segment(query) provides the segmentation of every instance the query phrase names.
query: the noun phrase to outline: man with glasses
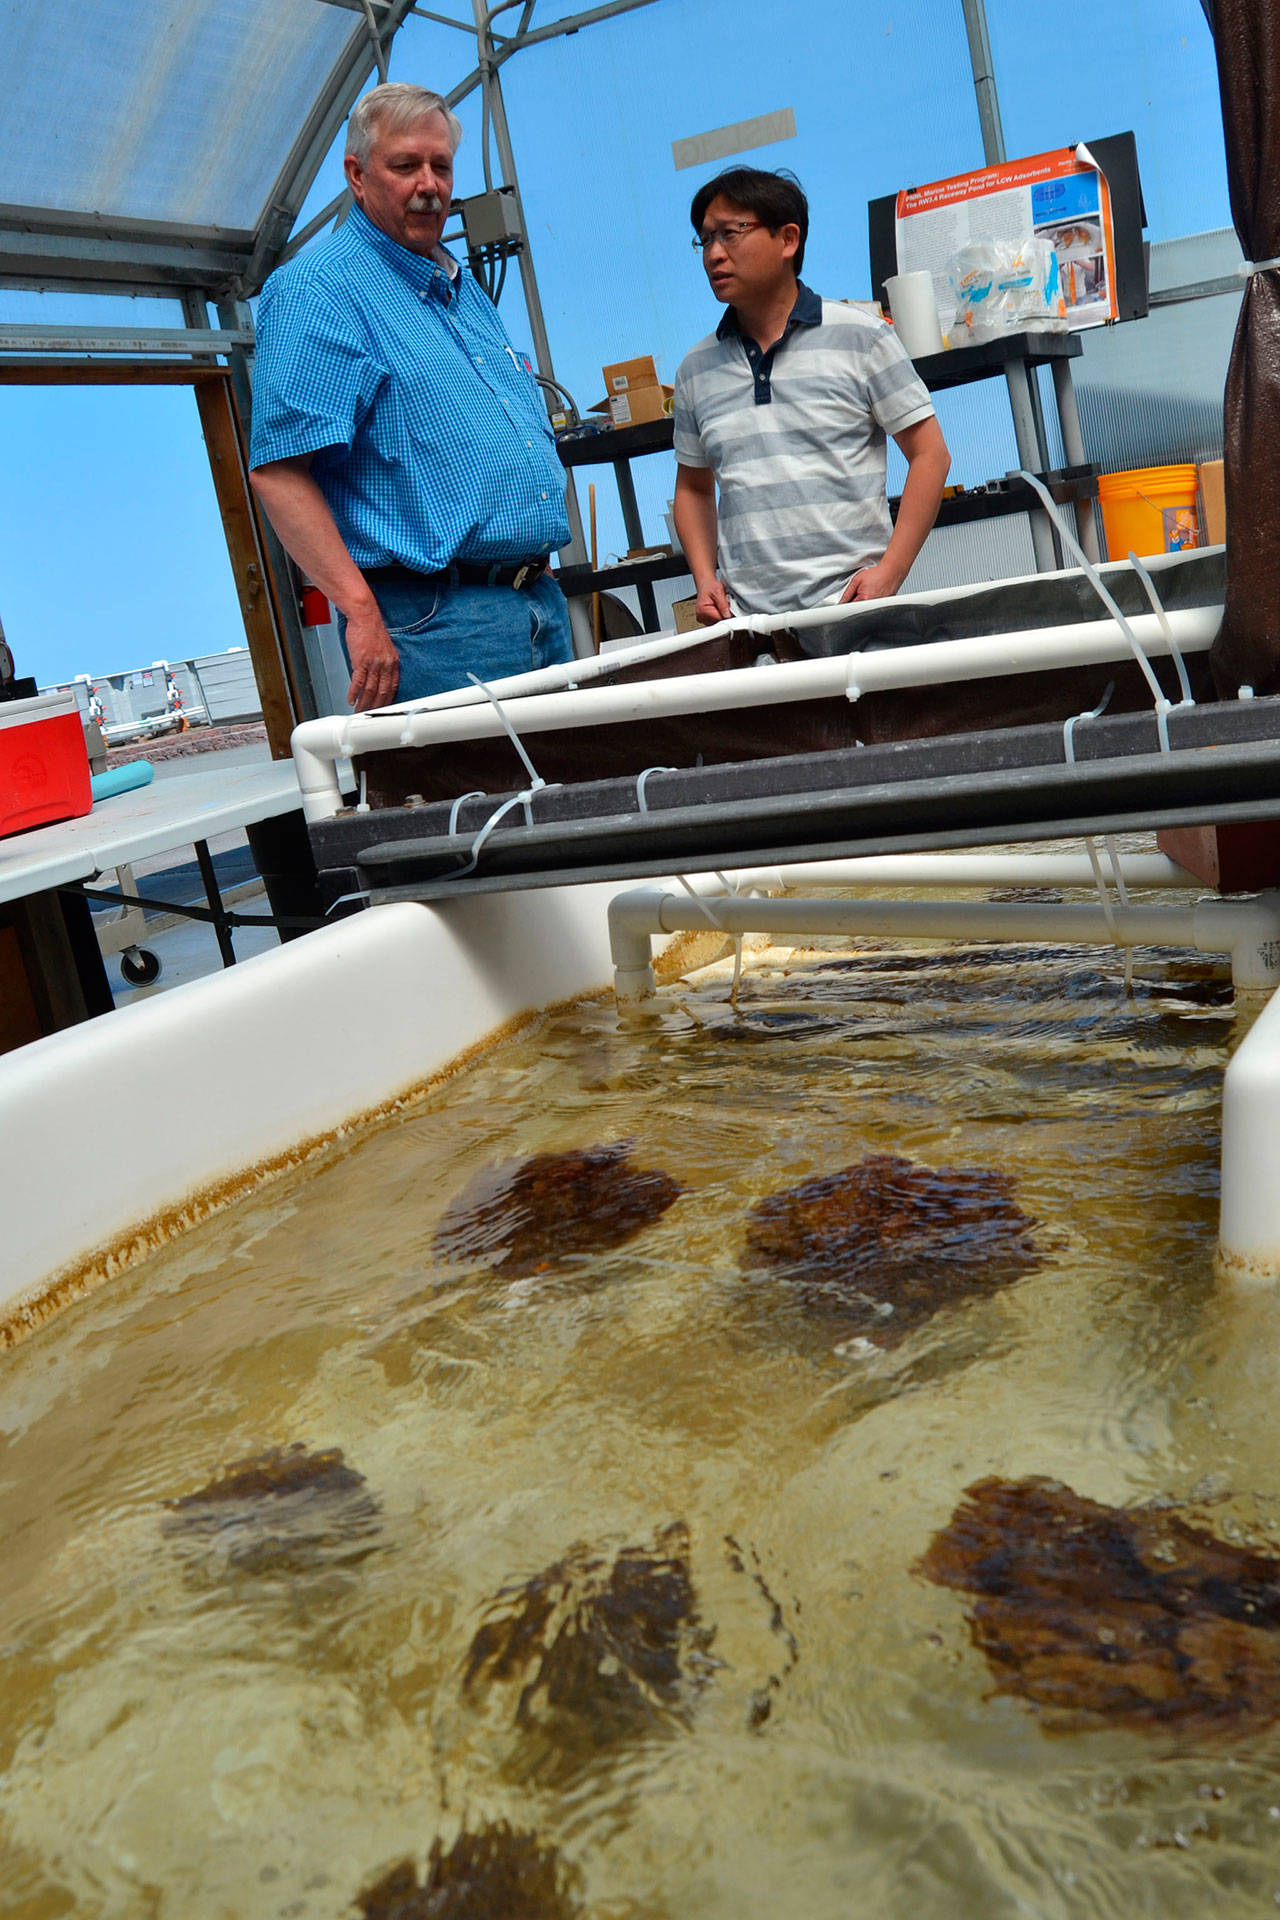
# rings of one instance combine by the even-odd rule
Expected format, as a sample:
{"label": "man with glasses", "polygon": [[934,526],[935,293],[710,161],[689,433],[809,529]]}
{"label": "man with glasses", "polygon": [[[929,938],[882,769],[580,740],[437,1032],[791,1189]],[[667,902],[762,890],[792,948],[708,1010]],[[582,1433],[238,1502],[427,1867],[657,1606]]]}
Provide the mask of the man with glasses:
{"label": "man with glasses", "polygon": [[337,606],[352,673],[348,703],[359,711],[464,686],[470,673],[488,681],[573,657],[566,604],[547,568],[550,552],[567,541],[564,478],[538,387],[526,360],[512,347],[490,298],[440,243],[449,212],[460,125],[439,94],[405,83],[388,83],[365,94],[349,117],[345,169],[355,204],[337,231],[269,277],[259,301],[251,458],[252,482],[283,544],[304,572]]}
{"label": "man with glasses", "polygon": [[[691,218],[712,292],[728,308],[715,332],[692,349],[679,368],[675,384],[676,527],[695,582],[697,618],[705,625],[737,613],[777,613],[896,594],[935,520],[950,460],[929,396],[891,327],[854,307],[821,299],[799,280],[808,228],[808,202],[790,175],[735,167],[706,183],[692,199]],[[909,463],[895,527],[885,493],[886,436],[891,434]],[[802,630],[800,644],[818,652],[838,647],[839,627]]]}

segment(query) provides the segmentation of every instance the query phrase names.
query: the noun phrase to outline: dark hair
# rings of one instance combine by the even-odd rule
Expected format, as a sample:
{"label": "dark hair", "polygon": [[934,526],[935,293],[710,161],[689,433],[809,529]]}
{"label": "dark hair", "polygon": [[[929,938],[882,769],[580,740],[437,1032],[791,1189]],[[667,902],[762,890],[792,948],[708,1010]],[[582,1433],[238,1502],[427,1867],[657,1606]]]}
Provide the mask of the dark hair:
{"label": "dark hair", "polygon": [[727,169],[699,188],[692,201],[690,215],[694,230],[700,233],[704,214],[712,200],[719,196],[755,216],[773,233],[786,224],[796,224],[800,231],[800,241],[793,263],[797,276],[802,269],[808,230],[808,202],[798,180],[788,171],[771,172],[747,167]]}

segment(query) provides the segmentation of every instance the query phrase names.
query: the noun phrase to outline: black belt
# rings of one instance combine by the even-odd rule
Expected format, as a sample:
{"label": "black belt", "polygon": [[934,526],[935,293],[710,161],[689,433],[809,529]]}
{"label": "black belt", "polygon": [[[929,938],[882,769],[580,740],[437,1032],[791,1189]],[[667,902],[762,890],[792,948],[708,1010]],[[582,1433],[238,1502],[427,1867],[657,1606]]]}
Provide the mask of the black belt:
{"label": "black belt", "polygon": [[542,555],[507,563],[491,563],[456,560],[444,569],[427,573],[398,564],[363,569],[366,580],[372,585],[449,588],[461,586],[490,586],[513,587],[519,591],[532,585],[547,569],[547,556]]}

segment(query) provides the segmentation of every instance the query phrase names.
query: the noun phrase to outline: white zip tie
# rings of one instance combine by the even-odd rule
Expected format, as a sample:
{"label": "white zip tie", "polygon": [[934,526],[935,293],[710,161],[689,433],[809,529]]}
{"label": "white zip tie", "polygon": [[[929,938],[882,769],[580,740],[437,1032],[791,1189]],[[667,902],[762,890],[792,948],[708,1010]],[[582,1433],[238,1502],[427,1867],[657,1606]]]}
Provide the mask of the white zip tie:
{"label": "white zip tie", "polygon": [[353,713],[345,717],[342,729],[339,737],[337,757],[353,758],[351,739],[352,728],[358,716]]}
{"label": "white zip tie", "polygon": [[[1107,927],[1114,945],[1121,951],[1123,959],[1123,975],[1126,992],[1132,992],[1133,980],[1132,949],[1126,946],[1122,947],[1117,935],[1116,923],[1093,838],[1084,835],[1084,842],[1094,875],[1095,882]],[[1113,879],[1122,907],[1128,907],[1128,899],[1113,836],[1106,836],[1105,841]]]}
{"label": "white zip tie", "polygon": [[730,1004],[736,1014],[738,1008],[738,998],[742,975],[743,955],[743,935],[738,933],[734,937],[734,949],[735,955],[734,970],[730,993]]}
{"label": "white zip tie", "polygon": [[1250,278],[1254,275],[1262,272],[1280,269],[1280,257],[1259,262],[1243,261],[1237,265],[1235,271],[1238,276],[1244,279]]}
{"label": "white zip tie", "polygon": [[367,771],[362,767],[359,776],[359,800],[355,811],[363,813],[371,810],[367,801]]}
{"label": "white zip tie", "polygon": [[[533,826],[532,801],[536,791],[550,791],[562,784],[557,782],[549,783],[539,780],[536,785],[510,796],[493,811],[472,839],[469,858],[464,866],[443,878],[455,880],[465,877],[477,869],[480,854],[488,839],[505,816],[516,806],[524,806],[526,826]],[[481,792],[464,796],[454,804],[454,814],[465,799],[483,797]],[[451,836],[454,830],[451,820]]]}
{"label": "white zip tie", "polygon": [[493,811],[472,840],[469,857],[466,864],[455,872],[443,877],[453,881],[466,876],[477,869],[480,853],[491,834],[506,814],[518,805],[524,804],[528,815],[529,789],[510,797]]}
{"label": "white zip tie", "polygon": [[538,773],[516,731],[505,712],[501,701],[491,688],[470,671],[466,676],[491,702],[530,776],[531,790],[536,790],[547,784]]}
{"label": "white zip tie", "polygon": [[353,901],[368,901],[373,889],[365,888],[346,893],[334,900],[324,910],[324,918],[328,917],[339,907]]}
{"label": "white zip tie", "polygon": [[455,837],[457,833],[457,822],[461,808],[468,800],[486,798],[484,790],[473,790],[456,798],[452,805],[449,820],[448,832],[450,837]]}
{"label": "white zip tie", "polygon": [[677,874],[676,879],[685,891],[705,913],[713,927],[732,938],[720,919],[711,909],[704,896],[698,894],[690,884],[685,876]]}
{"label": "white zip tie", "polygon": [[1171,704],[1167,699],[1150,663],[1126,618],[1095,567],[1088,559],[1045,486],[1035,475],[1024,469],[1019,476],[1028,483],[1041,501],[1064,542],[1076,558],[1101,599],[1118,624],[1152,692],[1161,752],[1170,751],[1166,717]]}
{"label": "white zip tie", "polygon": [[1143,585],[1166,640],[1176,669],[1182,694],[1182,705],[1195,705],[1182,653],[1176,644],[1171,625],[1150,573],[1138,556],[1130,550],[1128,558]]}
{"label": "white zip tie", "polygon": [[1086,835],[1084,841],[1108,932],[1114,945],[1121,946],[1117,936],[1117,925],[1113,909],[1093,837]]}
{"label": "white zip tie", "polygon": [[1130,902],[1120,862],[1120,858],[1114,835],[1105,835],[1104,840],[1112,872],[1112,878],[1122,907],[1128,908]]}
{"label": "white zip tie", "polygon": [[[1121,906],[1127,910],[1130,903],[1114,835],[1107,835],[1104,839],[1111,867],[1112,877]],[[1124,950],[1124,980],[1126,992],[1133,993],[1133,949],[1127,946]]]}
{"label": "white zip tie", "polygon": [[648,812],[648,808],[645,793],[645,785],[651,774],[673,772],[679,770],[671,766],[660,766],[656,765],[647,768],[637,777],[636,792],[639,811],[643,814]]}
{"label": "white zip tie", "polygon": [[[729,999],[731,1006],[736,1013],[738,1009],[738,999],[742,974],[744,947],[744,934],[740,932],[731,936],[734,950],[734,968]],[[737,886],[731,883],[725,874],[719,870],[713,870],[713,877],[720,882],[729,896],[738,898],[740,891]]]}
{"label": "white zip tie", "polygon": [[1074,743],[1074,731],[1078,722],[1099,718],[1105,710],[1114,691],[1114,680],[1107,685],[1101,700],[1095,709],[1072,716],[1064,723],[1063,734],[1064,758],[1067,765],[1076,765]]}

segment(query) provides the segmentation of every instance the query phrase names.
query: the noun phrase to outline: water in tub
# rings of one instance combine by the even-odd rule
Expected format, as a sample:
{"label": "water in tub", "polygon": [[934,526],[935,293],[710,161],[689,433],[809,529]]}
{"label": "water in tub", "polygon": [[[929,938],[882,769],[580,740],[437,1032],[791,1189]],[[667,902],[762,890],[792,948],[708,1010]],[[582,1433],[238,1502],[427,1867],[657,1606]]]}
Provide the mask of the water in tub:
{"label": "water in tub", "polygon": [[981,1920],[1260,1915],[1280,1907],[1280,1479],[1273,1433],[1280,1294],[1227,1292],[1213,1279],[1218,1099],[1235,1020],[1228,986],[1205,962],[1141,956],[1132,997],[1110,955],[890,949],[764,956],[730,1006],[726,971],[665,990],[656,1027],[623,1034],[605,1001],[542,1017],[403,1113],[270,1186],[87,1297],[3,1357],[0,1871],[8,1920],[581,1915],[597,1920]]}

